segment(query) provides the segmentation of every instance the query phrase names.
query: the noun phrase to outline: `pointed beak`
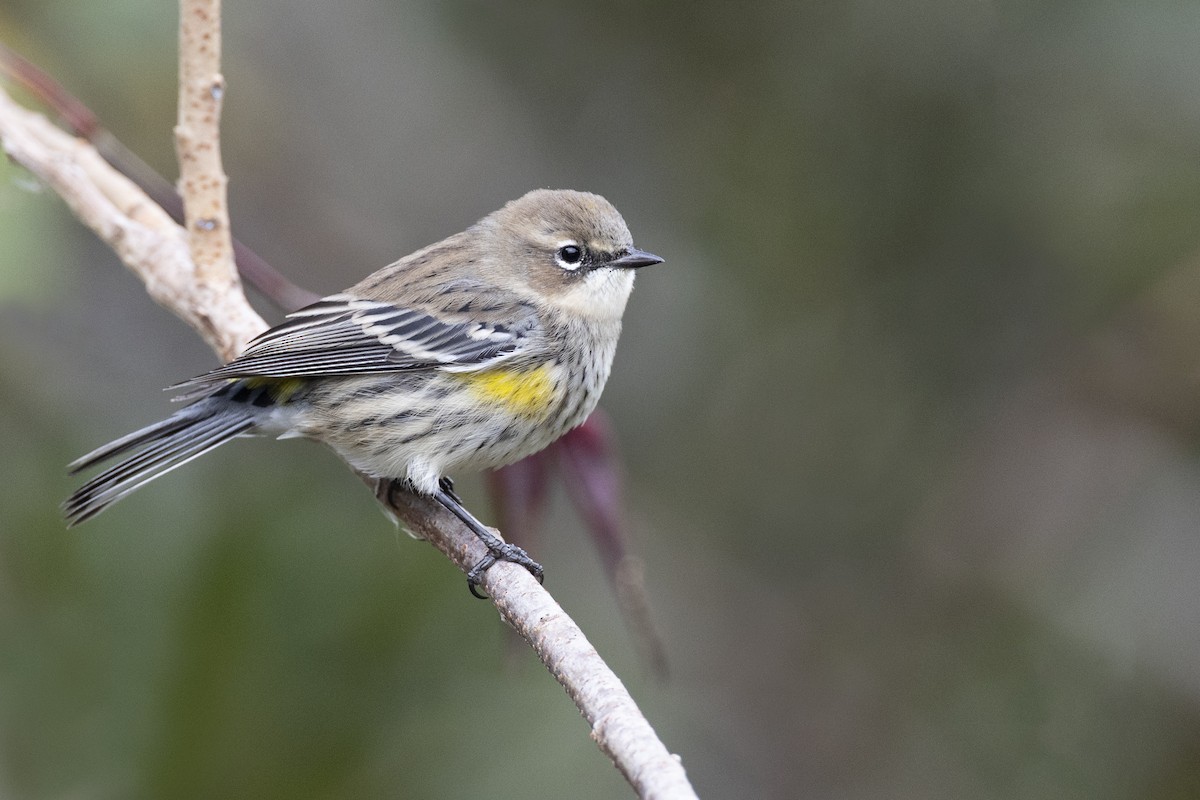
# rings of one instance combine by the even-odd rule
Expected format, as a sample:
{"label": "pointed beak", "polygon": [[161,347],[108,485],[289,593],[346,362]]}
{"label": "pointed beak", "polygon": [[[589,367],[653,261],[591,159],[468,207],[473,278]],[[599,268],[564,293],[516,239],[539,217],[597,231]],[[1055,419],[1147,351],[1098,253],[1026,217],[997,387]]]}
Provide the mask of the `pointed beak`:
{"label": "pointed beak", "polygon": [[631,247],[621,256],[607,263],[605,266],[612,268],[627,269],[636,269],[657,264],[662,263],[663,259],[650,253]]}

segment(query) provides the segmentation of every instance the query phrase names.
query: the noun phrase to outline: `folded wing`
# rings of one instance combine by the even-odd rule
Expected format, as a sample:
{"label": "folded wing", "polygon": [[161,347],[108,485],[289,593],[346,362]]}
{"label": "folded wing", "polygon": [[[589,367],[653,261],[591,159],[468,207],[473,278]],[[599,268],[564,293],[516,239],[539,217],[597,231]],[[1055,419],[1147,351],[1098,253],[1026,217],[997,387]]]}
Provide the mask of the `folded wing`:
{"label": "folded wing", "polygon": [[538,324],[534,308],[515,303],[497,315],[495,306],[486,319],[461,312],[440,316],[424,311],[334,294],[290,315],[286,321],[254,339],[242,355],[220,368],[178,385],[183,388],[199,388],[230,379],[261,377],[277,379],[376,373],[436,368],[466,371],[503,360],[519,352],[525,340]]}

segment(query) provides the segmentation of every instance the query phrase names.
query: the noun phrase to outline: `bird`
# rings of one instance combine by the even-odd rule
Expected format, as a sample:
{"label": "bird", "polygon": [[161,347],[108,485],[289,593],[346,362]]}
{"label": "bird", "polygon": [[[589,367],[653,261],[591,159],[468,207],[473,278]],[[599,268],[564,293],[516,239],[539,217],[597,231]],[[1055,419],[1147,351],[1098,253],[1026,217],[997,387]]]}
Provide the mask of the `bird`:
{"label": "bird", "polygon": [[664,262],[660,257],[636,248],[622,215],[603,196],[581,191],[538,189],[513,200],[465,230],[393,262],[340,293],[329,295],[288,315],[283,322],[253,339],[242,354],[216,369],[174,385],[184,406],[167,418],[95,449],[67,466],[72,474],[123,455],[127,456],[85,482],[62,504],[69,527],[82,523],[149,482],[239,436],[302,437],[322,442],[387,493],[400,488],[433,498],[464,522],[488,548],[488,555],[468,572],[468,585],[475,595],[483,572],[499,559],[519,563],[541,580],[543,569],[520,548],[500,540],[466,510],[453,490],[450,473],[506,466],[538,451],[584,421],[596,406],[610,372],[636,270]]}

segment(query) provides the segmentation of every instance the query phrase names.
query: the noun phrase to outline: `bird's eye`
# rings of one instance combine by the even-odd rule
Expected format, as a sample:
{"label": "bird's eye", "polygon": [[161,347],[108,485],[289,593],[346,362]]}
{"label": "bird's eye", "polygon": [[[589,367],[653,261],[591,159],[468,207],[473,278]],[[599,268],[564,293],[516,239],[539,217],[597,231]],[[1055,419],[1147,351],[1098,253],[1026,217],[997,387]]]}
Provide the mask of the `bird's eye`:
{"label": "bird's eye", "polygon": [[579,246],[572,244],[567,244],[558,249],[556,255],[556,261],[561,268],[568,270],[574,270],[578,268],[583,256],[583,251]]}

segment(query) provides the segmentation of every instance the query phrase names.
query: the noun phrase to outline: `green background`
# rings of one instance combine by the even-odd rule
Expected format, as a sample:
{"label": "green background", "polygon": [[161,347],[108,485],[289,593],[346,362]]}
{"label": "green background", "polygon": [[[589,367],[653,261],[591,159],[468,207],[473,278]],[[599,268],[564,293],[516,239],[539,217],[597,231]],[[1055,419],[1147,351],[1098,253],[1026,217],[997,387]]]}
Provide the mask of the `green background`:
{"label": "green background", "polygon": [[[629,520],[672,671],[660,681],[637,655],[580,522],[559,492],[535,555],[548,567],[548,586],[618,671],[705,798],[1197,798],[1200,779],[1200,4],[1172,2],[675,2],[539,3],[264,0],[226,8],[224,153],[236,234],[304,286],[328,293],[540,186],[596,190],[622,210],[639,245],[668,261],[640,275],[604,406],[615,421],[629,483]],[[527,651],[509,648],[496,614],[433,549],[395,532],[354,477],[328,452],[307,442],[240,441],[170,475],[81,529],[64,531],[56,506],[76,484],[62,466],[85,451],[170,411],[162,387],[216,365],[197,337],[149,300],[136,280],[29,175],[4,165],[0,183],[0,795],[17,798],[628,797],[564,694]],[[39,62],[93,108],[122,141],[173,179],[176,8],[167,0],[8,0],[0,9],[0,39]],[[478,480],[463,479],[468,506],[487,508]]]}

